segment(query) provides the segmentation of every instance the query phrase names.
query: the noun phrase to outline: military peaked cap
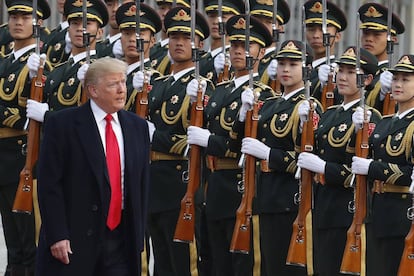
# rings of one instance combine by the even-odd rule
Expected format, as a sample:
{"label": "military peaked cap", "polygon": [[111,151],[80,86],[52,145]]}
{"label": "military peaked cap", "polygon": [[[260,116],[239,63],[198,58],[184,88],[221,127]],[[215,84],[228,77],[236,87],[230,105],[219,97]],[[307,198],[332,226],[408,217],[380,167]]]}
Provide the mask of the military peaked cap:
{"label": "military peaked cap", "polygon": [[[27,13],[32,13],[33,11],[33,0],[6,0],[6,4],[8,13],[20,12]],[[39,18],[44,20],[45,19],[49,18],[51,11],[49,6],[46,0],[38,0],[37,5],[37,14]]]}
{"label": "military peaked cap", "polygon": [[[323,11],[322,0],[310,0],[305,3],[305,15],[306,19],[305,20],[306,24],[322,24],[322,19]],[[347,25],[347,21],[345,16],[343,12],[339,7],[332,3],[327,1],[327,23],[336,27],[340,32],[346,29]]]}

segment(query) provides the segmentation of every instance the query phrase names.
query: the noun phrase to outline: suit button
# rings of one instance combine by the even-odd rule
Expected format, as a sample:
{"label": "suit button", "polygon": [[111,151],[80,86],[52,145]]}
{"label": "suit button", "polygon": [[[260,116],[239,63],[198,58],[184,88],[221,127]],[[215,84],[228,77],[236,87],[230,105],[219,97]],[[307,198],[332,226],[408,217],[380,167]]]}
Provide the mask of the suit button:
{"label": "suit button", "polygon": [[93,204],[91,209],[93,210],[91,211],[97,211],[98,210],[98,206],[94,204],[94,206]]}
{"label": "suit button", "polygon": [[87,236],[92,236],[93,232],[92,228],[91,230],[90,228],[87,232]]}

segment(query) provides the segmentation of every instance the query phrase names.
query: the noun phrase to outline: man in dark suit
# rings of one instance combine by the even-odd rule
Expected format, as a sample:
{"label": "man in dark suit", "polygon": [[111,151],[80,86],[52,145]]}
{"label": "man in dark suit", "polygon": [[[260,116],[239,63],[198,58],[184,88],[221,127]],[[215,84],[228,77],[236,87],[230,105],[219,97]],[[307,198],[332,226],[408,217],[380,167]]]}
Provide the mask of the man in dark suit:
{"label": "man in dark suit", "polygon": [[[134,114],[123,110],[126,98],[126,63],[113,58],[102,58],[91,64],[85,76],[85,88],[90,99],[87,103],[79,107],[65,109],[52,115],[45,124],[44,135],[38,166],[39,199],[42,221],[36,270],[37,275],[126,275],[137,275],[140,270],[140,253],[143,249],[144,233],[148,200],[149,166],[149,139],[147,123]],[[118,160],[117,164],[113,164],[114,159]]]}

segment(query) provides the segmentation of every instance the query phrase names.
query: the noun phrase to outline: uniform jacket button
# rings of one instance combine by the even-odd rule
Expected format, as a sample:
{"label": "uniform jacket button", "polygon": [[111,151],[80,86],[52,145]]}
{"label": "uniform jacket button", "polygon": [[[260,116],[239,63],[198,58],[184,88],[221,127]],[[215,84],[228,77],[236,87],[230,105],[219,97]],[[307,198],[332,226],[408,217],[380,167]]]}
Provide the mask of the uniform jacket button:
{"label": "uniform jacket button", "polygon": [[91,209],[93,210],[91,211],[97,211],[98,210],[98,206],[95,204],[93,204]]}
{"label": "uniform jacket button", "polygon": [[87,236],[92,236],[93,232],[92,228],[91,230],[90,228],[87,232]]}

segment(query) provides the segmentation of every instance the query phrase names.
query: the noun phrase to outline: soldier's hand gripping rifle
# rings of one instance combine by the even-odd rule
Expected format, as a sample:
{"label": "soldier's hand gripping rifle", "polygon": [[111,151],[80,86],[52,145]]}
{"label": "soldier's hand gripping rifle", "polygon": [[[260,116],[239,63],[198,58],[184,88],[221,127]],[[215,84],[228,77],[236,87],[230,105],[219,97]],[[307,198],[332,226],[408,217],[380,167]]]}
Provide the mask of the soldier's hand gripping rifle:
{"label": "soldier's hand gripping rifle", "polygon": [[[243,182],[244,192],[239,206],[236,212],[236,219],[230,247],[230,252],[247,254],[250,252],[252,221],[252,214],[253,216],[252,206],[255,190],[256,159],[253,155],[245,154],[241,157],[244,163],[243,170]],[[253,82],[253,58],[250,53],[250,8],[249,1],[245,0],[245,7],[246,14],[245,25],[245,44],[246,66],[249,72],[249,90],[254,91]],[[254,92],[254,104],[252,108],[246,114],[245,133],[245,137],[256,138],[259,118],[258,94]]]}
{"label": "soldier's hand gripping rifle", "polygon": [[229,80],[229,66],[230,68],[229,56],[226,52],[226,41],[225,26],[225,22],[223,22],[222,9],[222,0],[218,0],[218,21],[219,33],[221,37],[222,49],[222,53],[225,57],[225,61],[223,71],[219,73],[218,79],[218,83]]}
{"label": "soldier's hand gripping rifle", "polygon": [[[392,38],[392,31],[391,33],[392,25],[392,0],[388,0],[388,4],[387,25],[387,51],[389,68],[391,68],[393,60],[394,44],[394,42]],[[385,95],[383,103],[383,109],[382,113],[383,115],[387,115],[394,114],[395,112],[396,104],[394,99],[393,99],[391,91],[388,91]]]}
{"label": "soldier's hand gripping rifle", "polygon": [[[409,190],[412,196],[412,205],[407,211],[407,218],[412,221],[412,223],[409,232],[405,238],[405,244],[398,271],[398,276],[409,276],[413,274],[414,268],[414,181],[412,181]],[[413,139],[414,141],[414,136]]]}
{"label": "soldier's hand gripping rifle", "polygon": [[[20,174],[19,184],[12,209],[13,212],[31,214],[33,209],[33,169],[38,158],[40,141],[40,122],[30,119],[28,129],[28,134],[26,146],[26,158],[25,165]],[[40,102],[42,102],[43,98],[44,77],[43,72],[45,60],[41,58],[36,77],[33,78],[31,84],[30,99]],[[32,17],[33,27],[33,36],[36,40],[36,54],[40,55],[40,25],[38,24],[37,9],[37,0],[33,0],[33,7]]]}
{"label": "soldier's hand gripping rifle", "polygon": [[[313,265],[312,254],[307,254],[312,251],[312,215],[311,211],[312,205],[312,189],[313,175],[312,171],[298,167],[299,181],[299,192],[295,196],[295,201],[299,203],[298,213],[293,225],[292,235],[286,260],[286,264],[307,267],[308,275],[313,275]],[[305,83],[305,96],[310,104],[310,107],[306,122],[303,125],[301,141],[301,152],[313,152],[314,142],[313,120],[314,104],[312,100],[310,100],[310,69],[306,63],[306,33],[305,12],[303,4],[302,6],[302,38],[303,44],[302,57],[303,79]]]}
{"label": "soldier's hand gripping rifle", "polygon": [[[85,47],[86,51],[86,64],[90,64],[90,43],[91,35],[87,30],[87,9],[88,1],[86,0],[82,0],[82,19],[83,39],[83,46]],[[86,90],[87,89],[83,88],[81,93],[81,97],[80,102],[82,104],[86,103],[88,99],[87,95]]]}
{"label": "soldier's hand gripping rifle", "polygon": [[323,42],[324,47],[325,45],[326,59],[326,64],[331,68],[328,78],[327,83],[323,86],[322,90],[321,99],[321,104],[324,110],[333,105],[334,103],[334,90],[335,86],[333,82],[333,74],[334,76],[333,68],[331,65],[330,57],[331,53],[330,49],[331,45],[330,41],[331,37],[330,33],[328,32],[327,25],[327,10],[328,12],[326,0],[322,0],[322,20]]}
{"label": "soldier's hand gripping rifle", "polygon": [[[201,172],[202,156],[201,147],[197,145],[191,145],[190,154],[189,152],[188,178],[187,189],[185,194],[181,201],[181,206],[173,240],[177,242],[184,242],[188,243],[193,242],[195,230],[195,204],[194,197],[195,193],[199,187],[201,179]],[[195,44],[195,33],[196,11],[196,4],[195,0],[191,0],[191,36],[192,54],[193,62],[195,62],[195,77],[198,81],[198,85],[197,100],[192,103],[190,123],[192,126],[203,127],[203,111],[204,107],[203,102],[203,90],[201,85],[201,81],[199,73],[199,64],[200,54],[198,49]]]}
{"label": "soldier's hand gripping rifle", "polygon": [[140,70],[144,77],[144,81],[142,89],[139,91],[137,91],[135,102],[135,106],[136,114],[142,118],[146,119],[148,116],[148,104],[149,82],[149,77],[144,67],[144,41],[141,37],[140,30],[140,24],[141,6],[140,4],[141,0],[136,0],[136,13],[135,17],[136,23],[136,45],[137,51],[140,55]]}
{"label": "soldier's hand gripping rifle", "polygon": [[[354,213],[352,222],[347,232],[347,239],[340,268],[340,272],[355,275],[365,275],[365,268],[364,264],[366,244],[365,243],[365,226],[364,222],[367,211],[367,179],[366,175],[354,175],[351,184],[354,189],[354,199],[349,203],[348,207],[349,211]],[[360,126],[356,135],[355,154],[357,157],[367,158],[369,149],[368,138],[368,120],[365,102],[364,80],[364,76],[361,72],[360,61],[360,31],[357,23],[356,67],[357,86],[360,91],[360,106],[364,111],[364,123]]]}
{"label": "soldier's hand gripping rifle", "polygon": [[[275,45],[274,55],[276,56],[278,50],[277,47],[278,45],[280,32],[278,27],[277,14],[277,8],[278,2],[277,0],[273,0],[273,11],[272,26],[272,30],[273,40]],[[274,79],[272,79],[270,85],[273,90],[274,91],[278,94],[282,94],[280,81],[277,77]]]}

